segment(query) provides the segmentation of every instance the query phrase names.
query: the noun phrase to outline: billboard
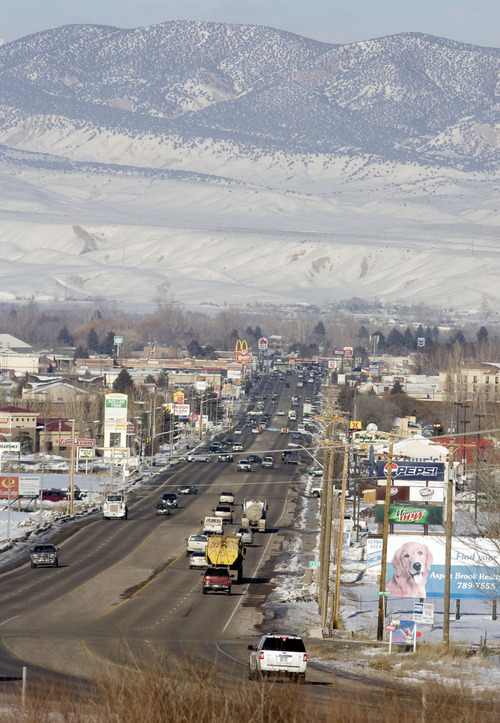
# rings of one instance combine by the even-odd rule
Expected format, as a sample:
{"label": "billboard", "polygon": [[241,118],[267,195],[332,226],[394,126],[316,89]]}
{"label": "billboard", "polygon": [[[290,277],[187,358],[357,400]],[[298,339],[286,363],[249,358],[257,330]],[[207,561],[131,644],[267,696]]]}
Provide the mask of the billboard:
{"label": "billboard", "polygon": [[176,416],[183,417],[189,417],[190,415],[190,404],[175,404],[174,407],[174,413]]}
{"label": "billboard", "polygon": [[[443,510],[442,506],[419,505],[393,505],[391,504],[389,508],[389,523],[394,524],[418,524],[443,525]],[[375,506],[375,523],[384,523],[385,505],[380,504]]]}
{"label": "billboard", "polygon": [[[427,598],[444,598],[445,562],[445,550],[446,540],[444,536],[402,535],[389,535],[388,542],[386,588],[393,596]],[[451,560],[451,597],[459,599],[482,598],[498,598],[500,591],[500,541],[482,538],[464,537],[453,537],[452,541]]]}
{"label": "billboard", "polygon": [[19,496],[19,476],[0,476],[0,499],[17,499]]}
{"label": "billboard", "polygon": [[[429,481],[427,480],[444,481],[444,470],[445,466],[443,462],[427,463],[408,462],[404,461],[399,463],[393,461],[392,468],[391,479],[396,479],[399,481],[403,479],[410,480]],[[377,461],[377,476],[382,479],[387,477],[388,463],[384,461]]]}
{"label": "billboard", "polygon": [[[391,501],[406,502],[425,502],[444,503],[444,485],[436,486],[427,486],[425,485],[417,486],[403,484],[391,486],[390,497]],[[376,489],[376,500],[379,502],[385,502],[386,490],[386,480],[379,481],[379,485]]]}

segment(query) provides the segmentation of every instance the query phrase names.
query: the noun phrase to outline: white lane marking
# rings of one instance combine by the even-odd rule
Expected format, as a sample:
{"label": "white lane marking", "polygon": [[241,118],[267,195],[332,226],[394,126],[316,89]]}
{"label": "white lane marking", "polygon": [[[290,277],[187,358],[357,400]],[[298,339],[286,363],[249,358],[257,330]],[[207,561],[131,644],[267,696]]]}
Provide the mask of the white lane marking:
{"label": "white lane marking", "polygon": [[[238,608],[249,588],[251,582],[249,582],[246,587],[243,593],[239,598],[237,603],[232,613],[221,632],[224,633],[229,625],[238,609]],[[272,533],[266,545],[252,577],[257,573],[262,564],[263,559],[267,552],[269,546],[274,537],[274,533]],[[280,517],[276,520],[276,525],[280,522],[284,514],[288,498],[289,491],[288,489],[285,499],[282,511]]]}
{"label": "white lane marking", "polygon": [[8,623],[9,622],[21,616],[17,615],[16,615],[0,623],[0,627],[1,626]]}

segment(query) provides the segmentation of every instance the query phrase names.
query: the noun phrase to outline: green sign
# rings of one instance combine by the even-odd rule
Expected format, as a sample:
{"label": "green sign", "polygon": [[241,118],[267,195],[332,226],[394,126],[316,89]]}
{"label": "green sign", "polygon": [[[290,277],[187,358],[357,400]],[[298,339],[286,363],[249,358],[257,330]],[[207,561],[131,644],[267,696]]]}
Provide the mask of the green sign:
{"label": "green sign", "polygon": [[[391,505],[389,509],[389,523],[396,524],[420,524],[443,525],[443,510],[442,506],[432,505],[433,506],[415,505]],[[375,522],[380,523],[384,523],[384,511],[385,507],[382,503],[375,506]]]}
{"label": "green sign", "polygon": [[127,409],[127,397],[123,398],[112,398],[107,397],[105,401],[105,408],[123,409]]}
{"label": "green sign", "polygon": [[309,561],[309,566],[312,567],[316,567],[320,566],[320,561]]}
{"label": "green sign", "polygon": [[123,344],[123,336],[114,336],[114,345],[118,346],[119,345]]}

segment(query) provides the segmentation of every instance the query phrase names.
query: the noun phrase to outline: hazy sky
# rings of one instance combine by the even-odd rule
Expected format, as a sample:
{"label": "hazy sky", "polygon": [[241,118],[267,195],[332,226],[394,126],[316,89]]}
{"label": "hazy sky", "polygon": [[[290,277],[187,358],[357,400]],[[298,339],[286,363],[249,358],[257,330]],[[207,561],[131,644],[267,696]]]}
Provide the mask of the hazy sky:
{"label": "hazy sky", "polygon": [[34,32],[67,24],[84,23],[110,25],[122,28],[139,27],[177,19],[202,20],[219,22],[260,24],[286,30],[316,39],[334,43],[347,43],[409,31],[421,32],[478,45],[500,47],[500,2],[496,0],[378,0],[343,0],[221,0],[0,0],[0,39],[13,40]]}

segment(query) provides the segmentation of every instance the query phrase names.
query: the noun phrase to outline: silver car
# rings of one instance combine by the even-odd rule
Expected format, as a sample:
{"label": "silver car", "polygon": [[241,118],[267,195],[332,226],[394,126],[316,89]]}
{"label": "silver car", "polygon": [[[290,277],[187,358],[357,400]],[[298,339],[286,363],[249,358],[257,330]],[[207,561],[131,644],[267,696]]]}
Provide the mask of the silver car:
{"label": "silver car", "polygon": [[234,535],[240,537],[243,545],[245,546],[249,546],[253,545],[253,531],[248,527],[239,527],[235,530]]}
{"label": "silver car", "polygon": [[201,551],[193,551],[189,557],[189,569],[197,568],[200,569],[200,568],[205,569],[208,565],[206,560],[205,553]]}

